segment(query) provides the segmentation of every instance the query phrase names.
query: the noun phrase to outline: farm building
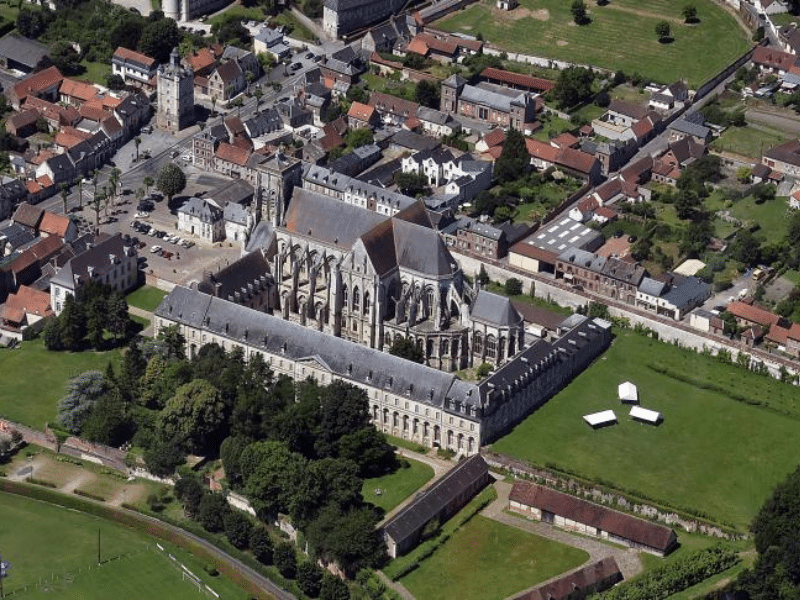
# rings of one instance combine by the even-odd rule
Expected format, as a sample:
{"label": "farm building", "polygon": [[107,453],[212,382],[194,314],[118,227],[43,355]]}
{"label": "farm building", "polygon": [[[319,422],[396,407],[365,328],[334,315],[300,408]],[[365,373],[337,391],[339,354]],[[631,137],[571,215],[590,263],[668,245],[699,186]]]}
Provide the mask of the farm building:
{"label": "farm building", "polygon": [[514,598],[514,600],[581,600],[590,595],[604,591],[621,581],[623,577],[617,564],[613,557],[606,557],[583,568],[543,585],[528,591]]}
{"label": "farm building", "polygon": [[562,528],[597,537],[664,557],[677,545],[677,536],[672,529],[626,514],[593,503],[540,485],[519,482],[514,484],[509,499],[509,509],[513,511]]}
{"label": "farm building", "polygon": [[414,501],[396,515],[384,526],[383,531],[389,556],[394,558],[405,553],[414,547],[419,541],[421,533],[427,524],[437,518],[441,523],[447,520],[471,500],[490,480],[487,464],[480,455],[474,455],[460,463]]}

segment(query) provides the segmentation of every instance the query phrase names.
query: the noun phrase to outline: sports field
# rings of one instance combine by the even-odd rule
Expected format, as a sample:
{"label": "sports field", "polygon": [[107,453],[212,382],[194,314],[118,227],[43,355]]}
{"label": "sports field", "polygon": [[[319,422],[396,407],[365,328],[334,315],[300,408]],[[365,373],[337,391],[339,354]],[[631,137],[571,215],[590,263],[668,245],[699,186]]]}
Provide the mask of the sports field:
{"label": "sports field", "polygon": [[579,566],[589,558],[588,553],[520,530],[477,515],[461,528],[440,548],[417,569],[401,579],[401,583],[417,598],[428,600],[498,600]]}
{"label": "sports field", "polygon": [[[6,594],[20,590],[11,597],[26,600],[53,598],[73,600],[104,600],[111,598],[130,600],[152,600],[157,599],[184,600],[214,597],[200,592],[196,586],[184,579],[179,568],[155,547],[156,540],[110,522],[75,511],[0,492],[0,549],[3,559],[11,563],[4,585]],[[202,569],[202,563],[186,553],[161,542],[163,547],[224,599],[244,600],[248,595],[222,576],[210,577]],[[101,556],[103,560],[120,557],[97,566],[98,530],[101,535]]]}
{"label": "sports field", "polygon": [[[749,37],[726,10],[711,0],[698,0],[692,3],[697,7],[699,23],[686,26],[680,14],[684,4],[662,0],[615,0],[602,7],[593,2],[586,2],[592,23],[582,26],[574,25],[570,8],[571,2],[564,0],[520,0],[520,6],[510,12],[497,9],[494,0],[479,0],[479,2],[434,23],[434,27],[473,35],[482,34],[487,42],[510,52],[518,52],[623,71],[629,74],[638,72],[646,77],[666,84],[683,77],[691,87],[697,87],[750,47]],[[674,42],[667,44],[659,44],[654,27],[661,20],[669,21]]]}
{"label": "sports field", "polygon": [[[554,398],[493,445],[493,450],[541,465],[550,464],[675,506],[695,509],[744,530],[771,491],[800,461],[800,397],[796,387],[734,367],[630,332],[620,333],[609,351]],[[664,422],[657,427],[632,421],[617,398],[617,385],[628,379],[638,386],[641,406],[663,413]],[[581,419],[585,414],[607,409],[615,410],[619,424],[594,431]]]}

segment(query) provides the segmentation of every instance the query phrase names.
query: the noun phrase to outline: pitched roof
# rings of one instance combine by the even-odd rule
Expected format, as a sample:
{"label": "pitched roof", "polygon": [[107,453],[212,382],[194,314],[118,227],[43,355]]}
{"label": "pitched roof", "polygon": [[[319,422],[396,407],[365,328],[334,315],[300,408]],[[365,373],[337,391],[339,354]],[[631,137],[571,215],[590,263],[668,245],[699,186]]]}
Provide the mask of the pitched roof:
{"label": "pitched roof", "polygon": [[642,545],[664,552],[668,551],[676,544],[676,534],[670,528],[601,506],[580,498],[539,485],[522,482],[517,482],[513,486],[509,497],[510,501],[547,511],[596,528]]}
{"label": "pitched roof", "polygon": [[348,117],[351,117],[361,121],[369,123],[375,117],[375,108],[372,106],[364,104],[354,101],[351,106],[348,112]]}
{"label": "pitched roof", "polygon": [[59,94],[75,98],[84,102],[93,98],[98,95],[99,91],[95,86],[89,83],[68,78],[64,78],[59,88]]}
{"label": "pitched roof", "polygon": [[185,58],[194,72],[201,71],[208,68],[216,63],[216,55],[210,48],[200,48]]}
{"label": "pitched roof", "polygon": [[579,570],[570,573],[548,583],[515,597],[514,600],[569,600],[580,596],[575,596],[576,591],[595,593],[603,590],[617,582],[622,581],[623,577],[614,557],[606,557]]}
{"label": "pitched roof", "polygon": [[243,73],[237,62],[234,60],[228,60],[219,66],[216,70],[216,72],[224,83],[229,83],[240,77]]}
{"label": "pitched roof", "polygon": [[738,318],[751,322],[763,325],[776,325],[781,321],[781,317],[769,311],[738,301],[735,301],[727,305],[726,310]]}
{"label": "pitched roof", "polygon": [[502,327],[513,327],[519,325],[522,320],[521,316],[508,298],[485,290],[480,290],[470,310],[470,315],[472,319],[481,321]]}
{"label": "pitched roof", "polygon": [[550,163],[555,163],[559,154],[559,149],[551,145],[532,138],[525,138],[526,149],[531,157]]}
{"label": "pitched roof", "polygon": [[374,107],[380,112],[385,112],[406,117],[413,115],[417,113],[420,105],[417,103],[380,92],[372,92],[369,97],[368,104]]}
{"label": "pitched roof", "polygon": [[560,165],[581,173],[587,174],[591,172],[599,161],[593,155],[568,147],[559,149],[555,162]]}
{"label": "pitched roof", "polygon": [[608,109],[609,111],[624,115],[636,120],[644,118],[647,113],[647,108],[643,106],[620,100],[612,99],[609,104]]}
{"label": "pitched roof", "polygon": [[53,66],[36,73],[14,85],[14,94],[21,102],[27,95],[38,93],[58,85],[64,78],[60,71],[54,66]]}
{"label": "pitched roof", "polygon": [[13,215],[12,219],[14,223],[20,224],[29,227],[33,229],[37,229],[44,215],[44,209],[24,202],[19,205]]}
{"label": "pitched roof", "polygon": [[505,131],[500,128],[495,128],[490,131],[483,136],[483,141],[489,149],[490,148],[503,144],[505,140]]}
{"label": "pitched roof", "polygon": [[112,58],[125,62],[133,63],[149,70],[156,66],[156,60],[142,53],[137,52],[121,46],[116,49]]}
{"label": "pitched roof", "polygon": [[386,523],[383,530],[398,544],[417,533],[427,523],[438,515],[469,488],[482,480],[488,481],[488,466],[480,455],[474,455],[460,463]]}
{"label": "pitched roof", "polygon": [[34,68],[47,56],[49,51],[47,46],[39,42],[15,33],[10,33],[0,39],[0,55],[29,67]]}
{"label": "pitched roof", "polygon": [[755,49],[751,57],[752,62],[758,65],[776,69],[783,71],[789,71],[791,67],[798,65],[798,57],[789,53],[779,51],[773,48],[759,45]]}
{"label": "pitched roof", "polygon": [[63,238],[67,234],[71,221],[68,217],[54,213],[49,211],[45,211],[39,226],[39,231]]}
{"label": "pitched roof", "polygon": [[42,317],[52,314],[52,310],[50,304],[50,293],[37,290],[27,286],[23,285],[14,293],[9,295],[6,300],[3,316],[4,318],[18,322],[22,320],[26,313]]}
{"label": "pitched roof", "polygon": [[220,159],[242,166],[246,164],[250,155],[250,151],[225,142],[220,142],[215,152],[215,156]]}
{"label": "pitched roof", "polygon": [[769,149],[764,154],[765,158],[781,161],[796,166],[800,166],[800,139],[793,139]]}
{"label": "pitched roof", "polygon": [[491,67],[487,67],[479,74],[483,78],[525,88],[529,90],[544,93],[554,88],[555,82],[546,79],[495,68]]}

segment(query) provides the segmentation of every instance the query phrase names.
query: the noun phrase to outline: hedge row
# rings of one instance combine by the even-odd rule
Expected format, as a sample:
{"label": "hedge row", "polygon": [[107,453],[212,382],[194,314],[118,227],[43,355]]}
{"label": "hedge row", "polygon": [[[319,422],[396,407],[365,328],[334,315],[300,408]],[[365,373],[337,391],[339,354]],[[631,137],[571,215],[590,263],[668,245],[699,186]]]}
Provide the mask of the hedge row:
{"label": "hedge row", "polygon": [[719,545],[715,545],[692,553],[620,585],[601,595],[602,600],[663,600],[722,572],[738,563],[741,559],[734,550]]}

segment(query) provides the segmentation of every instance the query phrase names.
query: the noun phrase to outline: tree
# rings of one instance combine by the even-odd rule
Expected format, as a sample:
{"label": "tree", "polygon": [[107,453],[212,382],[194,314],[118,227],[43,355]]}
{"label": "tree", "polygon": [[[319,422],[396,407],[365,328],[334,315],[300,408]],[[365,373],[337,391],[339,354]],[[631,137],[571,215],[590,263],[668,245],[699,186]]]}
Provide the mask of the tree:
{"label": "tree", "polygon": [[273,559],[273,546],[271,538],[267,529],[262,525],[258,524],[251,528],[249,540],[249,548],[257,560],[263,564],[268,565],[272,563]]}
{"label": "tree", "polygon": [[60,186],[60,194],[62,199],[63,207],[64,214],[66,215],[68,211],[67,203],[69,194],[68,190],[67,185],[62,183]]}
{"label": "tree", "polygon": [[219,448],[226,420],[226,408],[220,397],[219,391],[205,379],[195,379],[178,388],[159,416],[158,426],[165,436],[173,440],[180,446],[191,452],[201,453]]}
{"label": "tree", "polygon": [[110,172],[109,177],[109,182],[112,196],[116,197],[118,193],[117,189],[120,183],[120,178],[122,173],[120,169],[116,167],[113,167]]}
{"label": "tree", "polygon": [[95,193],[92,203],[92,207],[95,213],[95,232],[99,234],[99,217],[101,209],[103,205],[104,199],[102,192],[100,193]]}
{"label": "tree", "polygon": [[681,13],[684,18],[686,23],[693,23],[697,22],[697,7],[693,4],[687,4],[682,9]]}
{"label": "tree", "polygon": [[305,473],[307,461],[302,455],[290,451],[285,443],[277,441],[251,443],[241,455],[241,469],[245,484],[244,489],[258,515],[262,518],[274,516],[279,512],[288,513],[293,500],[297,484]]}
{"label": "tree", "polygon": [[368,145],[373,143],[373,133],[371,129],[366,127],[362,127],[351,130],[345,136],[345,141],[350,148],[356,148]]}
{"label": "tree", "polygon": [[417,345],[412,337],[405,337],[401,335],[396,335],[392,341],[392,344],[389,350],[390,354],[401,357],[416,363],[423,364],[424,362],[424,355],[420,347]]}
{"label": "tree", "polygon": [[111,386],[101,371],[91,370],[79,375],[69,381],[66,394],[58,403],[57,420],[65,429],[74,434],[80,434],[84,425],[94,405],[109,392]]}
{"label": "tree", "polygon": [[164,343],[166,351],[166,357],[169,358],[181,359],[185,358],[185,339],[177,325],[172,325],[161,329],[158,336],[158,340]]}
{"label": "tree", "polygon": [[81,434],[84,439],[115,447],[119,446],[129,439],[133,429],[127,404],[119,388],[115,385],[110,385],[109,391],[92,406],[83,426]]}
{"label": "tree", "polygon": [[113,91],[120,91],[125,89],[125,81],[120,75],[116,74],[108,73],[105,78],[106,83],[107,87]]}
{"label": "tree", "polygon": [[440,101],[439,87],[430,81],[423,79],[417,83],[415,94],[415,101],[426,107],[438,109]]}
{"label": "tree", "polygon": [[736,173],[736,177],[739,182],[744,184],[749,183],[752,176],[752,169],[748,167],[744,166],[737,169]]}
{"label": "tree", "polygon": [[169,59],[171,51],[178,45],[181,36],[177,24],[173,19],[162,18],[157,20],[147,22],[143,29],[139,42],[138,50],[144,54],[153,58],[159,63],[167,63]]}
{"label": "tree", "polygon": [[224,517],[223,521],[225,534],[227,538],[233,546],[239,549],[244,549],[248,547],[250,532],[252,524],[249,518],[239,511],[231,509]]}
{"label": "tree", "polygon": [[504,293],[509,296],[514,296],[522,294],[522,281],[516,278],[511,277],[507,280],[504,285]]}
{"label": "tree", "polygon": [[336,576],[330,573],[324,573],[322,581],[319,596],[320,600],[350,600],[350,593],[346,583]]}
{"label": "tree", "polygon": [[145,451],[143,457],[148,468],[148,470],[154,474],[165,477],[171,476],[174,472],[176,467],[184,462],[186,457],[185,452],[172,440],[161,437],[156,437]]}
{"label": "tree", "polygon": [[429,188],[429,183],[424,173],[407,172],[397,171],[394,175],[394,182],[402,193],[412,197],[425,193]]}
{"label": "tree", "polygon": [[735,238],[728,251],[729,255],[735,260],[742,263],[746,266],[750,266],[758,264],[761,260],[760,243],[752,233],[748,229],[744,229],[737,233]]}
{"label": "tree", "polygon": [[145,187],[146,195],[149,196],[150,194],[149,189],[155,184],[155,180],[151,177],[149,176],[145,176],[142,181],[142,182]]}
{"label": "tree", "polygon": [[207,493],[202,498],[197,515],[197,521],[208,531],[213,533],[223,531],[226,517],[230,513],[231,509],[223,495],[219,493]]}
{"label": "tree", "polygon": [[134,142],[136,151],[136,162],[140,161],[139,160],[139,148],[142,142],[142,141],[141,137],[137,136],[134,138]]}
{"label": "tree", "polygon": [[658,22],[655,26],[655,31],[657,35],[660,43],[665,43],[671,39],[671,30],[670,25],[668,21],[663,20]]}
{"label": "tree", "polygon": [[348,575],[353,575],[361,569],[378,565],[385,555],[385,544],[375,526],[380,520],[374,511],[366,507],[354,508],[342,513],[335,505],[328,505],[320,512],[320,516],[306,528],[306,534],[309,542],[319,557],[328,560],[335,560]]}
{"label": "tree", "polygon": [[217,101],[217,97],[216,95],[212,95],[211,97],[212,111],[211,113],[213,117],[216,113],[215,108]]}
{"label": "tree", "polygon": [[590,69],[572,66],[560,72],[552,93],[559,106],[565,109],[575,106],[591,98],[593,93],[592,86],[595,77],[594,72]]}
{"label": "tree", "polygon": [[323,574],[322,570],[312,562],[305,561],[299,564],[297,571],[297,583],[303,593],[310,597],[315,598],[319,596],[320,592]]}
{"label": "tree", "polygon": [[274,548],[273,555],[273,561],[282,576],[288,579],[294,579],[297,571],[297,561],[294,547],[291,543],[285,542],[281,542]]}
{"label": "tree", "polygon": [[240,462],[242,454],[252,440],[244,436],[239,435],[226,438],[222,443],[220,447],[220,456],[225,472],[227,480],[234,489],[238,488],[243,484]]}
{"label": "tree", "polygon": [[173,163],[170,163],[161,168],[158,174],[156,182],[156,186],[168,199],[169,203],[174,196],[184,190],[186,183],[186,176],[178,166]]}
{"label": "tree", "polygon": [[478,283],[484,286],[490,282],[490,279],[486,271],[485,266],[482,262],[480,268],[480,269],[476,279]]}
{"label": "tree", "polygon": [[499,183],[506,183],[518,179],[529,170],[530,159],[525,142],[524,136],[518,130],[511,128],[508,132],[502,150],[500,157],[496,160],[494,171],[495,177]]}
{"label": "tree", "polygon": [[578,25],[583,25],[587,24],[591,21],[588,16],[586,4],[583,0],[574,0],[571,5],[571,13],[572,13],[574,22]]}
{"label": "tree", "polygon": [[74,75],[79,73],[81,69],[80,61],[80,57],[70,42],[66,40],[56,40],[50,47],[50,55],[54,65],[65,74],[70,75]]}
{"label": "tree", "polygon": [[176,498],[182,503],[186,514],[190,517],[194,517],[198,513],[201,502],[206,492],[202,484],[196,476],[182,476],[176,482],[174,488]]}

